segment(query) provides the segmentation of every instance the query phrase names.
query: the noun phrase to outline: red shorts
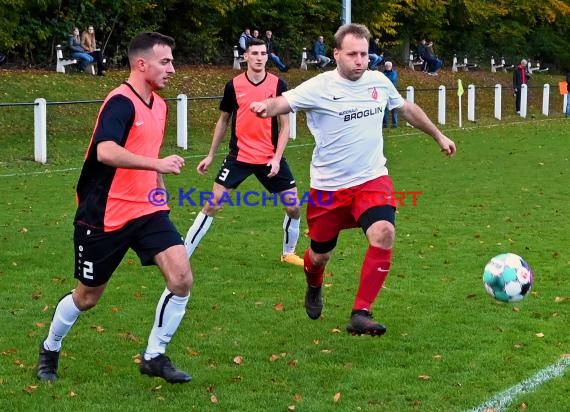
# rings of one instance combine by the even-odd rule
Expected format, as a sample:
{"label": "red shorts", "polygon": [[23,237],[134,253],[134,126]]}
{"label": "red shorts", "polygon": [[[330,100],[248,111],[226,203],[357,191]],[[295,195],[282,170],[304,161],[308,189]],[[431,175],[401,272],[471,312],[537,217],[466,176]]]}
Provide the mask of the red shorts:
{"label": "red shorts", "polygon": [[311,188],[309,193],[311,201],[307,202],[307,222],[310,239],[319,242],[326,242],[336,237],[341,230],[358,227],[358,220],[365,211],[373,207],[387,205],[396,207],[397,202],[394,201],[393,195],[394,191],[392,181],[387,174],[359,185],[346,189],[341,189],[337,191],[323,191]]}

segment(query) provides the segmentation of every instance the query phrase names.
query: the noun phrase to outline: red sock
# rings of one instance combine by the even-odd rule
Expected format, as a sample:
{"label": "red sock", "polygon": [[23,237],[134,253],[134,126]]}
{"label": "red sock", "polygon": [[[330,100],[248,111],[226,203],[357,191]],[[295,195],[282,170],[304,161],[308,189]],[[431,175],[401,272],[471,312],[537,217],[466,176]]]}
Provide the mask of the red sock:
{"label": "red sock", "polygon": [[304,256],[304,271],[306,276],[307,284],[313,287],[321,287],[323,283],[323,277],[325,266],[319,267],[315,266],[312,262],[309,255],[311,249],[306,249]]}
{"label": "red sock", "polygon": [[384,249],[372,246],[369,246],[363,262],[358,289],[353,307],[354,310],[366,309],[370,311],[371,307],[380,291],[389,271],[391,262],[392,249]]}

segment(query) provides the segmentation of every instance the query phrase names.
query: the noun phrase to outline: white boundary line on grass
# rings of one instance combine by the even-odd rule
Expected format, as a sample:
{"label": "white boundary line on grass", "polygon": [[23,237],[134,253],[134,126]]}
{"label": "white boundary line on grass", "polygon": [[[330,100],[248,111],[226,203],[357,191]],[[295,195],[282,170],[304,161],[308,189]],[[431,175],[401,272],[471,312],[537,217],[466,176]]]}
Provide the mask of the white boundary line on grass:
{"label": "white boundary line on grass", "polygon": [[[538,123],[563,120],[566,118],[551,118],[549,119],[540,119],[528,121],[529,120],[523,121],[524,120],[487,125],[473,125],[466,127],[450,129],[445,130],[445,133],[451,132],[475,130],[481,128],[490,128],[520,124],[525,123]],[[0,174],[0,178],[13,177],[19,177],[41,175],[53,173],[59,173],[71,171],[76,171],[82,169],[79,167],[77,168],[72,168],[49,170],[34,172]],[[390,137],[421,135],[426,135],[422,131],[411,128],[408,133],[402,133],[395,135]],[[313,146],[313,142],[308,144],[290,144],[286,146],[289,148],[296,148],[300,147]],[[206,155],[190,155],[188,156],[184,156],[185,159],[206,157]],[[384,136],[385,139],[388,136]]]}
{"label": "white boundary line on grass", "polygon": [[491,410],[495,412],[501,412],[506,408],[521,394],[530,392],[535,388],[552,379],[563,375],[565,371],[570,365],[570,357],[562,357],[559,361],[541,370],[531,377],[526,380],[511,387],[502,392],[497,394],[477,407],[468,411],[469,412],[483,412]]}

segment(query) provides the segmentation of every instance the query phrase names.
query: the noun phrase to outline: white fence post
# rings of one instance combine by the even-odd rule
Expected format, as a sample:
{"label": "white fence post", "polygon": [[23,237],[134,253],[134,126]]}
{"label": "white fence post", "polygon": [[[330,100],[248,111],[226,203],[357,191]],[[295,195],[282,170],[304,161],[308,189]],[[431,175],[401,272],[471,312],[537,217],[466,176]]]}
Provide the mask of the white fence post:
{"label": "white fence post", "polygon": [[188,97],[184,94],[179,94],[176,101],[177,103],[177,146],[187,150],[188,146]]}
{"label": "white fence post", "polygon": [[296,113],[294,112],[290,112],[289,115],[289,121],[290,131],[289,138],[294,140],[295,138],[296,140],[296,125],[297,127],[296,118]]}
{"label": "white fence post", "polygon": [[35,161],[45,164],[47,161],[47,125],[46,127],[47,109],[46,100],[43,98],[38,98],[33,102],[35,103],[34,110],[34,157]]}
{"label": "white fence post", "polygon": [[562,113],[566,114],[566,109],[568,101],[568,94],[564,94],[563,96],[563,100]]}
{"label": "white fence post", "polygon": [[543,89],[543,96],[542,113],[545,117],[549,115],[549,105],[550,89],[550,85],[548,84],[544,84]]}
{"label": "white fence post", "polygon": [[438,101],[438,123],[442,125],[445,125],[446,121],[446,90],[445,86],[441,85],[439,86]]}
{"label": "white fence post", "polygon": [[468,87],[468,98],[467,117],[468,121],[476,122],[475,121],[475,85],[471,84]]}
{"label": "white fence post", "polygon": [[[414,101],[414,87],[412,86],[408,86],[406,89],[406,100],[413,103]],[[407,126],[411,126],[407,121],[406,124]],[[413,65],[412,66],[413,68]]]}
{"label": "white fence post", "polygon": [[528,88],[526,84],[522,84],[521,87],[520,111],[520,116],[524,118],[526,118],[527,114],[527,104],[528,92]]}
{"label": "white fence post", "polygon": [[501,120],[502,112],[502,85],[500,84],[495,84],[495,98],[494,113],[494,117],[499,120]]}
{"label": "white fence post", "polygon": [[452,72],[457,72],[458,70],[457,64],[458,62],[457,56],[458,55],[454,54],[452,62]]}

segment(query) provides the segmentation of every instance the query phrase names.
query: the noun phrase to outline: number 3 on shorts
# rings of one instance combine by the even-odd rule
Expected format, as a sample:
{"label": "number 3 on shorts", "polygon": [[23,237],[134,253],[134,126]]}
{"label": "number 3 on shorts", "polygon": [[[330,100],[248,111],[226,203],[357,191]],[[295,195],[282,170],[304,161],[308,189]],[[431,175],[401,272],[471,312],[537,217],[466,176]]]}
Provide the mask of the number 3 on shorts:
{"label": "number 3 on shorts", "polygon": [[230,171],[229,169],[225,168],[223,168],[218,178],[221,181],[225,181]]}

